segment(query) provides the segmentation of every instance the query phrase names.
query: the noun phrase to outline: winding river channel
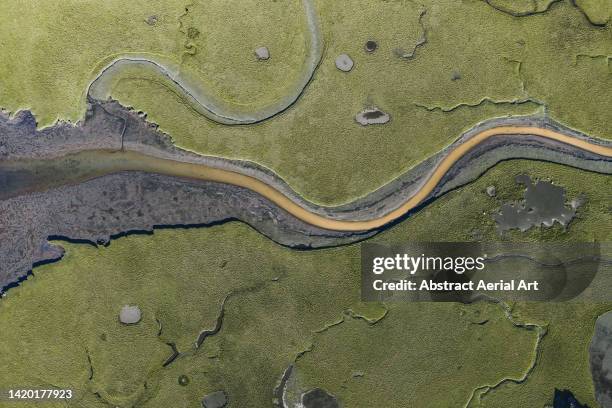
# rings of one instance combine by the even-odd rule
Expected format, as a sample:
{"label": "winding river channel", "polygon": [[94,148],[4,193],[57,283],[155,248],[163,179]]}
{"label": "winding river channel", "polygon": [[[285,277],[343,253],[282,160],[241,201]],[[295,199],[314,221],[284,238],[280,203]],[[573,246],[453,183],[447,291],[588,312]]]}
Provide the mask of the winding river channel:
{"label": "winding river channel", "polygon": [[358,220],[334,219],[333,215],[326,216],[312,211],[289,197],[277,188],[253,176],[200,163],[193,163],[158,157],[135,151],[107,151],[103,150],[85,151],[54,159],[18,161],[7,161],[2,164],[4,172],[20,174],[19,170],[26,168],[31,169],[29,179],[13,178],[13,185],[6,185],[0,198],[36,191],[40,191],[66,184],[77,184],[97,177],[124,171],[139,171],[177,177],[222,183],[246,188],[262,196],[300,220],[316,227],[336,231],[366,231],[379,228],[400,218],[423,202],[436,187],[455,163],[479,145],[490,139],[502,136],[516,138],[535,136],[549,141],[560,142],[582,151],[593,153],[608,158],[612,158],[612,147],[576,137],[548,128],[512,126],[500,126],[481,131],[454,148],[438,163],[418,190],[396,208],[381,216]]}

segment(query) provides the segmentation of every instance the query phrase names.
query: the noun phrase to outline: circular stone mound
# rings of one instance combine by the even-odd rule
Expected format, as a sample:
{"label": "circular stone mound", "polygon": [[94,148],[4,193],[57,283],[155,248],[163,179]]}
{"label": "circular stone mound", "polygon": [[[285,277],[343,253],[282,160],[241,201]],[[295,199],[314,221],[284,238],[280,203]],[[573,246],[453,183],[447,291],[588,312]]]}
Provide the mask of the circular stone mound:
{"label": "circular stone mound", "polygon": [[255,55],[258,60],[267,60],[270,58],[270,54],[268,48],[266,47],[260,47],[255,50]]}
{"label": "circular stone mound", "polygon": [[372,40],[368,40],[365,44],[365,46],[364,47],[366,52],[371,53],[375,51],[378,47],[378,45],[376,41]]}
{"label": "circular stone mound", "polygon": [[351,71],[354,65],[354,63],[352,59],[346,54],[340,54],[335,60],[335,64],[336,66],[340,71],[347,72]]}
{"label": "circular stone mound", "polygon": [[227,399],[226,395],[224,391],[217,391],[207,395],[203,398],[202,403],[203,408],[224,408],[227,404]]}
{"label": "circular stone mound", "polygon": [[355,118],[356,121],[363,126],[375,124],[384,124],[390,121],[390,115],[377,108],[373,107],[374,108],[368,108],[357,114]]}
{"label": "circular stone mound", "polygon": [[119,314],[119,319],[121,323],[128,325],[135,324],[139,323],[142,317],[142,313],[139,307],[136,306],[124,305]]}
{"label": "circular stone mound", "polygon": [[156,24],[158,20],[158,17],[155,15],[150,15],[145,21],[148,25],[152,26]]}

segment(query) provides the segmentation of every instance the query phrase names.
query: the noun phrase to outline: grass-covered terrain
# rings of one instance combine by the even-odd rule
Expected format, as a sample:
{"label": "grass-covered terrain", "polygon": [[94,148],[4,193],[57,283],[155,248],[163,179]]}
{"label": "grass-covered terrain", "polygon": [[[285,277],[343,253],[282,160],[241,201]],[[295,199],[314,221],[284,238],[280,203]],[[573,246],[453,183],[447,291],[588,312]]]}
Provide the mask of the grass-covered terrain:
{"label": "grass-covered terrain", "polygon": [[[554,389],[570,389],[580,401],[596,407],[588,365],[588,348],[596,316],[612,308],[612,303],[512,304],[510,317],[502,306],[484,302],[471,305],[433,303],[367,304],[360,302],[360,245],[313,251],[297,251],[279,246],[243,224],[234,222],[209,228],[156,230],[153,235],[134,235],[114,240],[107,248],[65,243],[66,255],[60,262],[34,268],[34,274],[0,300],[0,390],[10,387],[73,388],[78,396],[68,407],[195,407],[207,393],[224,389],[232,407],[270,407],[274,388],[288,364],[295,363],[295,379],[302,387],[322,387],[338,397],[345,407],[463,407],[471,398],[471,407],[540,407],[551,403]],[[273,169],[308,200],[335,205],[363,196],[445,147],[460,134],[483,120],[511,115],[544,115],[594,136],[611,139],[612,31],[609,0],[523,0],[315,1],[326,51],[312,81],[294,106],[270,120],[251,126],[222,126],[199,115],[160,76],[131,67],[113,79],[110,96],[145,113],[184,148],[206,154],[251,160]],[[85,91],[96,72],[116,56],[134,53],[170,60],[220,98],[245,110],[256,109],[288,93],[300,72],[308,44],[301,1],[253,0],[156,0],[152,1],[4,0],[0,9],[0,107],[9,111],[32,110],[42,128],[60,120],[78,121],[85,113]],[[488,171],[482,178],[439,199],[371,240],[375,242],[500,240],[527,241],[612,241],[612,178],[555,165],[526,161],[507,161]],[[513,178],[522,173],[566,187],[568,201],[584,194],[585,200],[567,231],[559,226],[498,234],[492,215],[503,203],[523,199],[523,189]],[[362,128],[353,120],[356,113],[373,104],[392,116],[389,124]],[[118,312],[124,304],[136,304],[143,310],[143,321],[131,327],[118,323]],[[350,73],[339,72],[333,61],[341,53],[348,53],[356,64]],[[195,342],[201,330],[213,330],[222,311],[222,328],[196,349]],[[252,50],[266,45],[272,58],[257,62]],[[521,323],[535,323],[545,335],[539,340],[538,331],[515,326]],[[379,48],[371,54],[363,51],[366,40],[375,40]],[[164,367],[174,347],[183,355]],[[488,197],[486,187],[496,186],[497,197]],[[185,374],[190,382],[185,386],[177,381]]]}
{"label": "grass-covered terrain", "polygon": [[576,5],[583,11],[590,22],[596,25],[603,26],[609,24],[612,19],[612,3],[608,2],[604,0],[576,0]]}
{"label": "grass-covered terrain", "polygon": [[[106,58],[119,53],[139,51],[165,55],[177,55],[184,45],[178,38],[179,17],[184,11],[184,3],[178,2],[138,0],[127,4],[120,1],[68,1],[56,0],[40,2],[33,0],[3,3],[0,21],[1,40],[0,55],[0,106],[9,110],[31,109],[36,116],[40,126],[48,126],[58,119],[76,121],[82,117],[85,107],[84,91],[93,74],[94,68]],[[155,25],[149,25],[146,21],[151,16],[158,16]]]}
{"label": "grass-covered terrain", "polygon": [[[612,307],[612,303],[514,304],[512,321],[499,305],[484,303],[470,305],[434,303],[366,304],[359,302],[360,262],[359,245],[313,251],[297,251],[278,246],[242,223],[231,223],[210,228],[158,230],[152,235],[136,235],[120,238],[105,247],[60,243],[68,250],[60,262],[35,268],[34,275],[0,301],[0,357],[0,386],[43,386],[72,387],[80,397],[68,406],[195,407],[206,393],[225,389],[232,407],[270,407],[272,391],[288,364],[296,362],[296,379],[305,387],[322,387],[339,397],[346,407],[461,407],[478,387],[495,384],[505,378],[522,378],[538,355],[535,368],[521,385],[505,384],[481,396],[481,407],[542,406],[551,402],[554,388],[570,388],[581,401],[595,407],[588,365],[588,346],[596,317]],[[556,165],[525,161],[509,161],[498,165],[474,183],[446,195],[371,241],[385,243],[438,240],[453,241],[471,240],[475,234],[484,239],[499,239],[491,215],[504,201],[521,199],[523,192],[513,178],[523,172],[535,179],[549,179],[567,189],[568,199],[584,193],[586,202],[567,231],[559,227],[509,234],[502,239],[610,241],[610,178]],[[143,312],[143,320],[135,326],[120,325],[117,314],[124,304],[138,304]],[[214,328],[225,298],[222,329],[196,350],[194,344],[200,330]],[[539,344],[537,332],[513,326],[513,322],[535,323],[548,331]],[[183,355],[164,368],[162,364],[173,353],[168,343],[174,343]],[[499,192],[496,198],[489,197],[484,190],[494,184]],[[187,375],[190,381],[186,386],[178,385],[180,375]]]}
{"label": "grass-covered terrain", "polygon": [[[568,0],[531,2],[430,0],[418,4],[408,1],[334,2],[315,0],[325,47],[323,59],[312,82],[296,105],[276,118],[255,126],[235,127],[219,126],[192,110],[181,96],[170,91],[162,77],[132,69],[115,78],[111,96],[146,113],[181,146],[206,154],[253,160],[274,170],[307,198],[318,203],[337,204],[365,195],[447,145],[460,134],[482,120],[509,115],[544,114],[594,136],[610,138],[611,112],[609,90],[612,86],[609,58],[612,53],[612,27],[594,24]],[[9,110],[32,109],[42,127],[58,119],[78,120],[84,113],[84,90],[95,72],[116,55],[134,52],[171,59],[215,94],[243,109],[255,109],[283,95],[294,83],[305,55],[306,37],[303,10],[299,1],[290,3],[270,0],[218,1],[93,2],[53,1],[28,5],[7,0],[0,18],[0,106]],[[388,125],[363,127],[355,123],[354,115],[368,105],[376,105],[393,117]],[[356,63],[350,74],[338,71],[333,62],[340,53],[348,53]],[[578,1],[590,14],[605,16],[607,0]],[[252,50],[264,44],[270,49],[271,60],[257,62]],[[364,42],[373,38],[380,46],[372,55],[364,52]],[[527,14],[536,3],[536,13],[517,18],[502,9]]]}

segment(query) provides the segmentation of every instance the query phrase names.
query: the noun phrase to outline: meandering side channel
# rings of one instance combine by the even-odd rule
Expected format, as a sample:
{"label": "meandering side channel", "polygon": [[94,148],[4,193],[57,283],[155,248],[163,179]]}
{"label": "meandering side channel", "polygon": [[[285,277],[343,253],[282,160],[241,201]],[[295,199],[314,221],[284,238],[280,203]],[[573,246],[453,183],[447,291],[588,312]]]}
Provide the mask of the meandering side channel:
{"label": "meandering side channel", "polygon": [[119,55],[96,72],[92,81],[86,90],[86,97],[101,101],[107,100],[111,95],[113,79],[123,71],[131,67],[138,67],[145,70],[149,70],[166,78],[179,95],[183,96],[196,111],[210,119],[221,124],[234,125],[252,124],[266,120],[286,110],[298,100],[311,80],[321,60],[323,49],[320,27],[316,11],[312,0],[302,0],[308,36],[307,54],[298,78],[287,93],[281,98],[259,109],[246,111],[240,110],[238,106],[227,102],[214,95],[195,78],[183,70],[178,63],[157,55],[139,54]]}

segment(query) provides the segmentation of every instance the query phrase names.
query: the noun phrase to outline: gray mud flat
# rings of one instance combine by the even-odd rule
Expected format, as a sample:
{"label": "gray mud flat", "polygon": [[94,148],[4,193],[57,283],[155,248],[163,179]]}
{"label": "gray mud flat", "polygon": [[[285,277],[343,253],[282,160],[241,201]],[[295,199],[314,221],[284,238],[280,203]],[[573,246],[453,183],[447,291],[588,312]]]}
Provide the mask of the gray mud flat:
{"label": "gray mud flat", "polygon": [[0,258],[4,260],[0,268],[0,285],[8,284],[31,269],[31,264],[46,261],[35,256],[46,254],[39,249],[46,245],[49,237],[102,244],[126,232],[139,233],[152,231],[156,227],[170,227],[205,226],[231,220],[242,220],[273,240],[297,248],[317,247],[335,245],[360,239],[360,235],[318,229],[302,222],[250,190],[218,183],[193,181],[158,175],[136,172],[125,172],[101,177],[73,186],[65,186],[42,193],[33,193],[12,198],[0,202]]}
{"label": "gray mud flat", "polygon": [[576,208],[566,204],[565,191],[563,187],[558,186],[546,181],[538,181],[533,183],[529,176],[524,175],[517,177],[517,183],[522,184],[526,186],[524,201],[507,203],[503,204],[499,213],[494,217],[497,223],[499,232],[506,231],[512,229],[518,229],[524,232],[533,227],[538,227],[542,225],[546,227],[550,227],[557,223],[561,224],[565,229],[576,215]]}
{"label": "gray mud flat", "polygon": [[315,388],[305,393],[302,397],[302,405],[306,408],[339,408],[339,405],[335,397],[331,395],[326,391],[320,388]]}
{"label": "gray mud flat", "polygon": [[612,379],[610,374],[612,371],[612,310],[598,317],[595,326],[595,332],[590,347],[590,360],[591,372],[597,401],[605,408],[612,408]]}
{"label": "gray mud flat", "polygon": [[[182,150],[173,145],[170,138],[136,113],[116,103],[90,100],[90,107],[84,121],[76,125],[61,123],[38,132],[32,114],[22,113],[12,119],[0,114],[0,260],[0,288],[27,274],[34,264],[60,258],[63,251],[48,244],[50,237],[81,242],[104,243],[121,234],[149,232],[160,227],[206,226],[230,220],[241,220],[280,244],[297,248],[316,248],[346,244],[370,237],[379,231],[341,232],[318,228],[299,220],[261,196],[242,187],[157,174],[154,167],[149,171],[125,171],[113,152],[137,152],[151,157],[205,165],[254,177],[273,187],[310,212],[338,220],[363,220],[382,216],[401,205],[421,187],[437,164],[454,148],[482,130],[499,125],[531,125],[558,129],[560,125],[534,118],[499,119],[484,123],[463,135],[453,144],[396,179],[361,199],[338,207],[319,206],[305,200],[297,194],[277,175],[255,163],[204,156]],[[555,162],[602,173],[612,173],[612,159],[583,151],[571,146],[532,136],[521,137],[502,136],[489,139],[456,162],[425,201],[429,201],[476,178],[499,161],[514,158],[531,158]],[[564,133],[588,140],[584,135],[562,129]],[[610,143],[589,139],[597,144]]]}

